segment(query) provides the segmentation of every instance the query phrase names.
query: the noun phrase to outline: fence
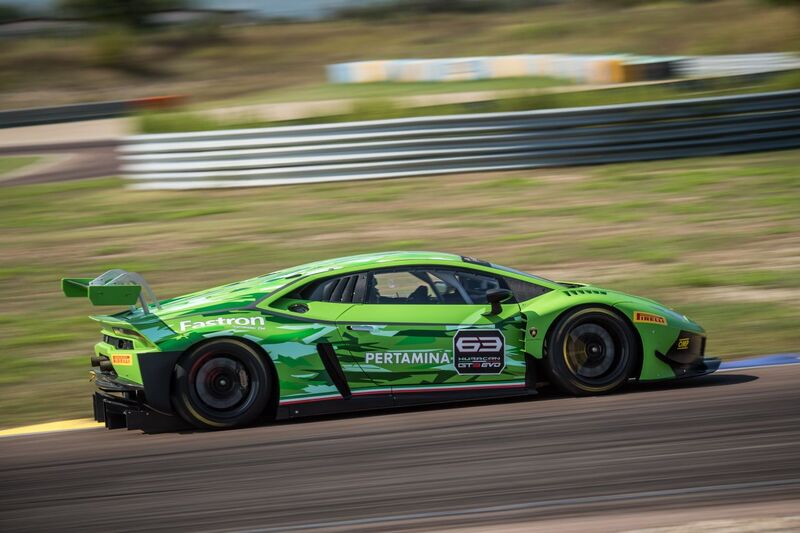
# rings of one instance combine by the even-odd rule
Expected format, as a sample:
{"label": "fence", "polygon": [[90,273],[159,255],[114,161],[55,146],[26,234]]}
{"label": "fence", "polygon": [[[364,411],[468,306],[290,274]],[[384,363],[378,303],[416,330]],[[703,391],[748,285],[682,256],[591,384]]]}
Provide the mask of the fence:
{"label": "fence", "polygon": [[317,125],[134,136],[125,139],[120,149],[123,171],[137,189],[181,189],[258,186],[446,174],[468,172],[606,163],[772,150],[800,146],[800,90],[769,93],[605,106],[506,113],[474,114]]}

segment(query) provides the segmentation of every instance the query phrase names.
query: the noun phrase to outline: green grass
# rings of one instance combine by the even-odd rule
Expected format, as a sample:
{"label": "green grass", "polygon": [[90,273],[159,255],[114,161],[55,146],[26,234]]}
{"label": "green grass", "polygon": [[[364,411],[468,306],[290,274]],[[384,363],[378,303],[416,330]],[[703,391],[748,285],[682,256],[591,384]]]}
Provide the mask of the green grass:
{"label": "green grass", "polygon": [[349,84],[319,83],[259,92],[236,98],[204,103],[197,107],[200,109],[231,105],[240,105],[260,103],[272,103],[323,100],[393,98],[397,97],[454,93],[494,91],[527,91],[546,88],[568,86],[572,84],[569,80],[544,77],[532,77],[528,78],[509,78],[444,82],[381,82]]}
{"label": "green grass", "polygon": [[[724,0],[697,2],[663,2],[628,8],[583,0],[569,0],[549,6],[506,12],[402,17],[389,20],[343,20],[289,24],[277,23],[221,28],[216,33],[196,27],[150,30],[137,34],[106,34],[71,37],[22,37],[4,41],[0,62],[0,108],[19,108],[109,99],[120,99],[167,94],[187,94],[195,104],[220,100],[273,101],[277,99],[338,98],[351,92],[357,98],[373,98],[440,90],[438,86],[356,87],[325,87],[325,65],[351,60],[456,57],[533,53],[680,55],[800,51],[800,11],[793,6],[754,0]],[[526,81],[492,81],[482,87],[513,88]],[[449,85],[454,90],[462,90],[463,85]]]}
{"label": "green grass", "polygon": [[0,158],[0,178],[6,175],[25,167],[33,164],[40,160],[40,157],[34,156],[5,156]]}
{"label": "green grass", "polygon": [[98,312],[85,301],[67,300],[60,293],[58,279],[63,276],[92,276],[115,266],[143,273],[163,298],[317,259],[385,249],[429,249],[458,252],[489,259],[557,279],[581,280],[658,299],[698,320],[709,331],[709,352],[727,357],[800,350],[800,334],[795,321],[800,311],[800,150],[761,154],[564,169],[231,190],[172,192],[134,192],[125,190],[123,180],[113,178],[3,188],[0,203],[0,298],[0,427],[57,418],[88,416],[90,387],[83,374],[99,330],[85,315]]}

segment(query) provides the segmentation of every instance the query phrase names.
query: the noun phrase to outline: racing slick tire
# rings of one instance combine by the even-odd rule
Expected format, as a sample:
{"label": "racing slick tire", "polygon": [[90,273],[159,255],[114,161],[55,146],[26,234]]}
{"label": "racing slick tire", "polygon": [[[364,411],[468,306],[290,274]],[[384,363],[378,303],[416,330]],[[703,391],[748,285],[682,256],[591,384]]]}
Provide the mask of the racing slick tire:
{"label": "racing slick tire", "polygon": [[639,343],[630,325],[614,312],[606,308],[589,306],[572,310],[558,320],[548,337],[545,364],[551,383],[565,393],[580,396],[600,394],[612,392],[626,383],[637,363],[639,356]]}
{"label": "racing slick tire", "polygon": [[222,429],[245,426],[258,420],[264,412],[268,404],[273,384],[271,375],[261,354],[245,343],[231,339],[222,339],[201,345],[181,359],[175,367],[173,403],[178,414],[193,426],[206,429]]}

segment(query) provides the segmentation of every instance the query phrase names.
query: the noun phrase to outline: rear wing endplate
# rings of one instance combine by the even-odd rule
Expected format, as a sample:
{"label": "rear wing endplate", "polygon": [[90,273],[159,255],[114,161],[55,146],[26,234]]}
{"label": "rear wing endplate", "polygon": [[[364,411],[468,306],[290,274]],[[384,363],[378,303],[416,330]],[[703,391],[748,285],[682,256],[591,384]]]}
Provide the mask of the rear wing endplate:
{"label": "rear wing endplate", "polygon": [[149,313],[148,301],[157,308],[161,308],[159,302],[149,285],[140,274],[119,269],[112,269],[95,278],[65,278],[61,280],[62,290],[67,297],[88,297],[93,304],[99,306],[107,306],[126,305],[135,306],[138,301],[144,313]]}

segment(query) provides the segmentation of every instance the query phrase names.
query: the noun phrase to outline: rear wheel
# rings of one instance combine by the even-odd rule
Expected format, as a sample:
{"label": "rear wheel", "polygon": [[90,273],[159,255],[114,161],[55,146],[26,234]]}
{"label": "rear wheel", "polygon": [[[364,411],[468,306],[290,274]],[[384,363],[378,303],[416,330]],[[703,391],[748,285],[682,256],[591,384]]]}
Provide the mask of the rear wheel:
{"label": "rear wheel", "polygon": [[189,354],[178,363],[175,370],[174,404],[179,414],[190,423],[200,428],[219,429],[244,426],[258,420],[267,406],[271,391],[271,376],[260,353],[246,344],[235,340],[225,339],[204,344]]}
{"label": "rear wheel", "polygon": [[560,319],[553,329],[548,339],[546,363],[551,382],[564,392],[575,395],[585,395],[606,393],[617,389],[628,380],[638,356],[638,343],[631,327],[615,313],[602,307],[587,307],[574,310]]}

